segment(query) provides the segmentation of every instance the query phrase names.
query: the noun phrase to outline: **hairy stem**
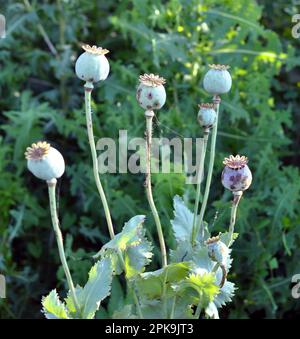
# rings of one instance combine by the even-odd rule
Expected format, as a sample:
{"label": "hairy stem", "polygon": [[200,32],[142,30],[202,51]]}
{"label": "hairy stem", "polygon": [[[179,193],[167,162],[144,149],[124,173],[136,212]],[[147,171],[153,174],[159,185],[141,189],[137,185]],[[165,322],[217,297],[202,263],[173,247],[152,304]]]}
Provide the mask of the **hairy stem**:
{"label": "hairy stem", "polygon": [[69,268],[67,262],[65,255],[63,243],[63,239],[61,231],[59,225],[59,221],[57,213],[56,199],[55,192],[57,179],[53,179],[47,182],[48,186],[49,198],[50,208],[52,223],[56,237],[59,253],[60,258],[67,280],[67,281],[76,310],[79,312],[80,310],[79,304],[77,299],[73,282]]}
{"label": "hairy stem", "polygon": [[213,128],[212,133],[211,142],[210,153],[210,157],[209,162],[208,171],[205,188],[203,200],[197,225],[197,229],[200,230],[200,227],[202,231],[201,238],[203,242],[204,240],[204,226],[202,225],[207,204],[210,190],[211,183],[213,171],[215,156],[216,141],[217,137],[218,121],[219,107],[221,100],[219,96],[213,96],[213,101],[215,105],[216,115],[216,122]]}
{"label": "hairy stem", "polygon": [[152,133],[152,123],[154,115],[154,111],[145,111],[146,123],[146,179],[145,183],[147,198],[154,218],[157,230],[160,245],[162,260],[162,265],[163,267],[167,266],[167,256],[165,242],[159,215],[154,202],[152,193],[151,180],[151,155]]}
{"label": "hairy stem", "polygon": [[[197,187],[195,204],[194,209],[193,224],[192,239],[192,243],[194,246],[196,239],[199,230],[197,227],[196,220],[197,220],[199,204],[201,191],[201,183],[203,175],[204,167],[206,152],[209,133],[210,132],[207,128],[204,132],[203,145],[202,153],[198,170],[197,177]],[[200,224],[201,230],[201,234],[204,233],[204,229]]]}
{"label": "hairy stem", "polygon": [[92,157],[93,163],[93,171],[96,184],[103,206],[108,227],[110,238],[113,239],[114,237],[114,230],[113,226],[110,212],[107,201],[100,179],[98,164],[97,155],[94,137],[93,128],[92,116],[91,107],[91,93],[93,89],[93,83],[87,82],[84,87],[85,87],[85,100],[86,120],[88,136]]}

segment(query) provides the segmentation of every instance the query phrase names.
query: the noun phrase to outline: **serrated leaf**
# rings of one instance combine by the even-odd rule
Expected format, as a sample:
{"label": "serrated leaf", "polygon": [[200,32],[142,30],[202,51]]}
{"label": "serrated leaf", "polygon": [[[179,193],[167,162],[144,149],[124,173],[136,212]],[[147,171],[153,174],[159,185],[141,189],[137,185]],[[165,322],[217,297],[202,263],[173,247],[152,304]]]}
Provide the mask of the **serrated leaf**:
{"label": "serrated leaf", "polygon": [[109,258],[104,258],[97,262],[92,268],[89,273],[89,277],[88,281],[84,287],[80,291],[78,296],[78,300],[80,305],[81,318],[86,319],[92,319],[99,308],[101,301],[107,297],[110,293],[111,289],[112,277],[113,272],[112,271],[111,262]]}
{"label": "serrated leaf", "polygon": [[186,207],[182,198],[176,195],[173,200],[174,204],[174,218],[171,222],[173,229],[174,235],[177,241],[177,242],[186,241],[190,241],[192,233],[193,221],[193,213]]}
{"label": "serrated leaf", "polygon": [[[145,219],[145,215],[137,215],[129,220],[124,226],[122,231],[118,234],[111,241],[104,245],[100,251],[96,256],[109,257],[111,258],[112,263],[115,274],[120,274],[123,270],[125,268],[127,278],[131,279],[136,275],[143,272],[146,265],[150,263],[153,255],[151,243],[147,241],[143,227],[143,223]],[[122,261],[120,256],[122,256]]]}
{"label": "serrated leaf", "polygon": [[145,219],[145,215],[137,215],[130,219],[124,226],[121,232],[114,237],[114,238],[104,245],[98,253],[93,257],[96,258],[100,256],[104,255],[106,250],[113,250],[118,252],[126,250],[128,246],[134,246],[140,243],[141,239],[142,225]]}
{"label": "serrated leaf", "polygon": [[121,233],[117,234],[113,239],[103,246],[102,250],[108,249],[115,249],[123,251],[127,249],[129,245],[130,246],[134,246],[140,243],[141,239],[142,225],[145,219],[145,215],[137,215],[130,219],[124,226]]}
{"label": "serrated leaf", "polygon": [[[219,287],[216,284],[216,279],[214,274],[210,273],[206,273],[202,274],[191,274],[185,279],[175,286],[176,293],[183,297],[187,299],[191,299],[191,303],[198,305],[200,301],[203,308],[205,308],[212,302],[219,291]],[[193,294],[191,290],[194,290],[196,293]]]}
{"label": "serrated leaf", "polygon": [[[213,262],[209,257],[206,248],[201,248],[194,256],[193,261],[196,265],[195,272],[201,274],[208,273],[212,271],[216,264],[216,262]],[[222,288],[220,290],[219,294],[215,297],[214,302],[217,308],[222,306],[231,301],[232,297],[234,296],[235,286],[232,282],[226,281]],[[219,267],[215,274],[216,278],[216,284],[219,285],[222,279],[223,274],[221,269]],[[232,261],[229,254],[227,261],[227,273]]]}
{"label": "serrated leaf", "polygon": [[109,258],[111,261],[111,266],[113,271],[115,275],[119,275],[123,272],[123,268],[122,263],[119,256],[120,255],[120,251],[119,254],[116,250],[108,249],[104,252],[102,252],[102,258]]}
{"label": "serrated leaf", "polygon": [[217,308],[219,308],[223,306],[227,303],[232,301],[232,297],[236,294],[235,293],[236,288],[234,283],[227,281],[226,281],[222,288],[221,288],[219,293],[213,301]]}
{"label": "serrated leaf", "polygon": [[219,319],[219,315],[218,310],[214,302],[210,302],[208,306],[206,307],[205,312],[206,316],[212,319]]}
{"label": "serrated leaf", "polygon": [[151,243],[146,240],[143,240],[143,242],[135,246],[131,247],[129,247],[125,253],[125,255],[126,277],[130,279],[131,278],[138,274],[143,272],[145,268],[145,266],[149,264],[153,255],[152,251],[152,247]]}
{"label": "serrated leaf", "polygon": [[[69,291],[67,296],[65,299],[66,306],[69,314],[70,314],[72,318],[79,318],[80,316],[77,311],[72,297],[70,291]],[[77,286],[75,289],[75,293],[77,297],[80,296],[81,291],[82,293],[82,288],[81,286]]]}
{"label": "serrated leaf", "polygon": [[192,246],[190,241],[183,241],[178,243],[176,249],[172,250],[170,250],[170,260],[172,263],[176,263],[185,261],[189,261],[192,260],[194,250]]}
{"label": "serrated leaf", "polygon": [[124,294],[123,289],[118,277],[114,277],[112,283],[111,294],[108,304],[107,309],[110,315],[111,315],[116,311],[123,308],[124,306]]}
{"label": "serrated leaf", "polygon": [[42,298],[42,304],[43,308],[42,311],[47,319],[69,319],[69,316],[66,307],[66,305],[61,301],[60,300],[58,295],[56,289],[53,289],[47,296]]}

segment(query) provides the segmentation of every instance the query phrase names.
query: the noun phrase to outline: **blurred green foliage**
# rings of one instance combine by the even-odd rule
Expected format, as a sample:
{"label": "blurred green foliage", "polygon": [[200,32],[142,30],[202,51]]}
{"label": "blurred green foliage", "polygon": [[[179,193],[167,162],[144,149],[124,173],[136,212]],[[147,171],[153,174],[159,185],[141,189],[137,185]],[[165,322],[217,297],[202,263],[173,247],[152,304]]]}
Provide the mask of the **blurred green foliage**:
{"label": "blurred green foliage", "polygon": [[[274,1],[224,0],[171,0],[93,1],[89,0],[23,1],[2,0],[0,10],[7,17],[7,37],[0,42],[0,272],[7,276],[8,298],[0,301],[0,318],[40,318],[40,297],[57,286],[62,290],[63,279],[49,217],[46,187],[27,172],[23,154],[26,147],[39,139],[47,139],[64,154],[68,169],[60,184],[59,212],[70,264],[75,282],[84,282],[92,262],[91,257],[108,238],[103,210],[94,185],[83,108],[83,85],[75,76],[73,69],[82,41],[110,49],[111,74],[108,80],[94,89],[95,136],[117,138],[119,129],[128,129],[128,137],[144,136],[144,114],[134,99],[138,75],[145,72],[158,73],[167,79],[167,104],[159,113],[155,128],[155,136],[201,137],[201,131],[196,123],[197,103],[210,99],[203,90],[201,81],[209,63],[230,64],[233,81],[232,91],[222,100],[214,179],[206,221],[215,233],[227,227],[230,213],[230,194],[224,191],[220,183],[223,156],[239,153],[248,156],[254,176],[253,185],[243,198],[238,214],[237,231],[241,234],[233,249],[234,265],[230,279],[240,288],[233,302],[220,316],[232,318],[293,317],[300,312],[299,302],[290,297],[291,275],[300,273],[300,226],[299,128],[300,119],[298,114],[300,77],[299,41],[291,37],[291,16],[297,12],[296,2]],[[103,179],[116,228],[120,230],[124,222],[136,214],[147,214],[148,238],[157,240],[144,193],[142,174],[105,175]],[[195,188],[185,184],[181,174],[163,175],[158,173],[154,177],[155,185],[154,194],[163,222],[168,244],[174,244],[169,222],[172,217],[172,198],[175,194],[184,195],[186,202],[193,203]],[[117,280],[113,282],[113,296],[98,317],[106,317],[122,305],[125,295],[122,285]]]}

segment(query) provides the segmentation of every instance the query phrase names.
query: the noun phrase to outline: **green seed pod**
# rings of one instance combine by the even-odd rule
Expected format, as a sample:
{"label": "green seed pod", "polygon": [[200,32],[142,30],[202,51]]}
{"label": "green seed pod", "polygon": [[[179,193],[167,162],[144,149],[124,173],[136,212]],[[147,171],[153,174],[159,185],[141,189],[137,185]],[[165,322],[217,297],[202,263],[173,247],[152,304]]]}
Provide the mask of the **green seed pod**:
{"label": "green seed pod", "polygon": [[236,156],[230,155],[230,157],[224,159],[223,163],[225,166],[221,176],[223,186],[233,192],[241,192],[249,188],[251,184],[252,180],[252,173],[247,165],[248,161],[247,157],[238,155]]}
{"label": "green seed pod", "polygon": [[95,46],[83,45],[82,48],[86,51],[80,55],[77,60],[75,66],[75,71],[78,78],[87,82],[97,82],[101,80],[105,80],[107,78],[110,69],[108,60],[105,56],[109,51],[100,47]]}
{"label": "green seed pod", "polygon": [[48,181],[59,178],[62,176],[65,170],[65,164],[64,159],[60,152],[54,148],[46,142],[37,142],[28,147],[25,153],[25,156],[27,160],[27,164],[29,171],[33,173],[37,178]]}
{"label": "green seed pod", "polygon": [[165,104],[166,98],[166,93],[165,89],[163,85],[166,83],[165,79],[157,75],[151,74],[144,74],[139,77],[140,84],[137,89],[136,98],[141,107],[146,110],[154,110],[159,109]]}
{"label": "green seed pod", "polygon": [[199,105],[198,120],[200,125],[205,129],[207,129],[212,128],[216,121],[216,112],[214,109],[214,104],[206,103],[202,103]]}
{"label": "green seed pod", "polygon": [[221,241],[219,237],[212,237],[207,240],[206,243],[208,250],[208,254],[211,259],[212,260],[219,263],[220,264],[226,266],[227,261],[228,257],[229,251],[228,247]]}
{"label": "green seed pod", "polygon": [[232,83],[232,79],[230,73],[226,70],[230,67],[229,66],[223,65],[217,65],[213,64],[208,66],[212,68],[205,74],[203,82],[203,86],[206,92],[211,93],[209,94],[217,95],[227,93],[231,89]]}

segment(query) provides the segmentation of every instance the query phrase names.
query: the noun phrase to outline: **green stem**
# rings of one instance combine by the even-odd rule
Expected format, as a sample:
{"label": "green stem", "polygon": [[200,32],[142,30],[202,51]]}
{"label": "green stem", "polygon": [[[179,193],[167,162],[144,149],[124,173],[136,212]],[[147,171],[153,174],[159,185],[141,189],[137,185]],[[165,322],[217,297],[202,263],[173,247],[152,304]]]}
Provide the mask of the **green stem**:
{"label": "green stem", "polygon": [[131,290],[132,290],[134,302],[135,302],[137,311],[138,314],[140,319],[144,319],[143,315],[137,294],[135,290],[135,286],[132,286]]}
{"label": "green stem", "polygon": [[177,295],[175,295],[173,299],[171,311],[170,315],[170,319],[174,319],[175,314],[175,310],[177,298]]}
{"label": "green stem", "polygon": [[146,182],[145,182],[147,198],[154,218],[157,230],[160,246],[162,258],[162,265],[163,267],[167,266],[167,256],[165,242],[159,215],[154,202],[152,193],[151,180],[151,154],[152,132],[152,123],[154,115],[154,111],[145,111],[146,123]]}
{"label": "green stem", "polygon": [[166,268],[166,272],[165,273],[163,282],[162,287],[162,297],[163,307],[163,311],[165,315],[166,320],[168,317],[168,311],[166,296],[166,292],[168,272],[168,268]]}
{"label": "green stem", "polygon": [[[115,235],[114,232],[111,216],[106,197],[100,180],[96,148],[94,138],[92,117],[91,106],[91,93],[94,87],[92,83],[88,82],[84,85],[85,89],[85,100],[86,120],[87,126],[88,136],[93,162],[93,171],[97,188],[103,205],[107,222],[110,238],[113,239]],[[138,314],[142,320],[143,317],[142,312],[140,306],[134,287],[130,290],[132,290],[134,301],[136,305]],[[118,255],[126,277],[126,267],[122,253],[119,250]],[[126,279],[128,283],[128,287],[130,288],[130,284],[127,278]]]}
{"label": "green stem", "polygon": [[216,263],[211,272],[214,273],[218,272],[217,271],[220,266],[220,264],[218,263]]}
{"label": "green stem", "polygon": [[234,193],[234,197],[232,202],[231,213],[229,229],[229,239],[227,245],[229,248],[232,244],[233,242],[234,226],[235,228],[237,210],[239,203],[243,193],[244,192],[240,191]]}
{"label": "green stem", "polygon": [[[232,244],[233,242],[234,226],[235,228],[237,209],[243,193],[242,191],[237,191],[239,192],[234,192],[234,197],[232,203],[231,213],[228,238],[228,242],[226,244],[229,248]],[[227,276],[226,267],[220,263],[216,263],[211,272],[216,273],[219,268],[220,267],[221,267],[223,276],[220,285],[221,289],[222,288],[225,282],[226,276]]]}
{"label": "green stem", "polygon": [[217,137],[218,121],[219,108],[220,102],[221,100],[219,96],[214,96],[213,101],[215,105],[216,115],[216,122],[213,128],[211,140],[210,155],[208,170],[203,200],[198,221],[196,228],[196,237],[198,232],[201,228],[201,238],[203,242],[204,240],[204,229],[203,220],[208,200],[210,189],[212,178],[214,164],[215,156],[216,141]]}
{"label": "green stem", "polygon": [[199,295],[200,300],[197,306],[194,317],[195,319],[199,319],[202,307],[201,299]]}
{"label": "green stem", "polygon": [[47,182],[48,186],[49,197],[50,209],[52,221],[53,226],[56,237],[59,253],[60,258],[67,280],[67,281],[76,310],[79,312],[80,310],[79,304],[77,299],[73,282],[69,268],[66,259],[64,250],[62,233],[61,233],[59,225],[59,221],[57,213],[56,199],[55,192],[57,179],[53,179]]}
{"label": "green stem", "polygon": [[205,158],[206,154],[207,145],[209,133],[210,132],[207,128],[204,132],[203,145],[202,153],[201,157],[198,171],[197,176],[197,187],[195,204],[194,209],[193,223],[192,240],[192,244],[194,245],[196,240],[197,234],[199,230],[197,230],[196,223],[197,218],[200,199],[201,189],[201,184],[203,176]]}
{"label": "green stem", "polygon": [[98,164],[97,155],[94,137],[93,128],[92,116],[91,107],[91,93],[93,89],[93,83],[87,82],[84,87],[85,87],[85,100],[86,120],[88,136],[92,157],[93,163],[93,171],[96,184],[103,206],[108,227],[109,233],[112,240],[114,237],[114,230],[113,226],[110,212],[107,201],[100,179]]}
{"label": "green stem", "polygon": [[126,267],[123,256],[121,251],[119,249],[118,253],[119,259],[123,268],[125,274],[125,278],[128,284],[128,289],[132,291],[134,301],[136,305],[137,312],[139,316],[140,319],[142,319],[144,318],[143,315],[140,305],[138,297],[136,293],[134,283],[129,281],[126,277]]}

